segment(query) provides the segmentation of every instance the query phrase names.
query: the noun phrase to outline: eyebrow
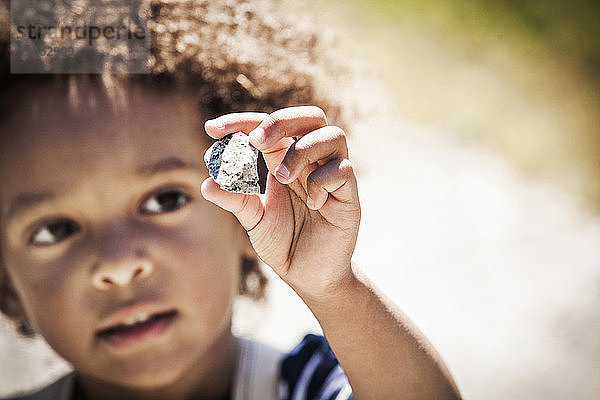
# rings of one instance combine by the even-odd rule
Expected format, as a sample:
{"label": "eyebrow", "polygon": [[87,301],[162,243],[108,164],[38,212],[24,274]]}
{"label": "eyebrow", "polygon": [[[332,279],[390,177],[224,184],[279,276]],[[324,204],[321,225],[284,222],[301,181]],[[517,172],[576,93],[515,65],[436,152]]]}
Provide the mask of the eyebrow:
{"label": "eyebrow", "polygon": [[160,160],[152,164],[139,168],[137,171],[139,175],[150,176],[159,173],[169,172],[174,170],[187,169],[194,168],[189,164],[177,157],[172,156]]}
{"label": "eyebrow", "polygon": [[[6,216],[6,220],[9,221],[17,215],[27,209],[54,198],[55,194],[52,192],[33,192],[19,194],[10,204],[7,209]],[[184,169],[191,169],[194,167],[177,157],[171,156],[173,157],[168,157],[146,166],[137,169],[137,174],[144,176],[151,176],[160,173],[164,173]]]}
{"label": "eyebrow", "polygon": [[18,214],[27,209],[49,200],[55,197],[54,193],[50,192],[38,192],[34,193],[27,193],[19,194],[10,204],[7,210],[6,217],[7,221],[13,218]]}

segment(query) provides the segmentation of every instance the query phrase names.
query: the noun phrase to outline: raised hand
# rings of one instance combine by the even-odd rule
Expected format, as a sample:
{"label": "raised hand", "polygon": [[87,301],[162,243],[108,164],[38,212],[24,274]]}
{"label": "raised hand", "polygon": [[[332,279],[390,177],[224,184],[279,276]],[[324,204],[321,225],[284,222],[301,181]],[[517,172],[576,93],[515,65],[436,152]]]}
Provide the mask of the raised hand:
{"label": "raised hand", "polygon": [[269,171],[265,195],[248,195],[223,191],[210,177],[203,182],[201,192],[206,199],[233,213],[247,232],[257,255],[300,295],[316,299],[327,297],[352,276],[351,258],[356,242],[360,220],[360,209],[356,177],[348,155],[346,135],[339,127],[328,126],[324,112],[316,106],[302,106],[281,109],[270,114],[249,112],[228,114],[206,122],[205,129],[211,137],[218,139],[236,131],[249,134],[251,144],[263,153]]}

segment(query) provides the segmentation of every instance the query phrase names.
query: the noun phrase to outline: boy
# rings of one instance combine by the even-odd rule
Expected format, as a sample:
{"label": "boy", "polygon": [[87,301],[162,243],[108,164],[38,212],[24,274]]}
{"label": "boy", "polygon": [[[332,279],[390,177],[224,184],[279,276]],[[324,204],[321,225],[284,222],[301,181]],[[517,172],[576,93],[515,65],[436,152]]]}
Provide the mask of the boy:
{"label": "boy", "polygon": [[[238,30],[240,13],[257,30],[244,30],[245,37],[273,34],[269,22],[281,16],[239,1],[238,7],[202,2],[154,4],[153,70],[150,75],[44,75],[23,77],[7,74],[8,46],[4,41],[2,113],[0,124],[0,197],[1,307],[8,316],[39,334],[75,368],[70,383],[70,398],[109,399],[220,399],[243,396],[232,389],[241,379],[235,371],[240,358],[240,341],[231,334],[232,301],[251,267],[244,269],[245,260],[260,258],[300,295],[318,320],[351,385],[354,399],[457,398],[459,394],[447,370],[423,337],[350,263],[361,219],[357,188],[343,130],[328,124],[324,112],[315,106],[285,107],[290,104],[328,104],[318,94],[315,76],[303,64],[297,50],[315,56],[314,41],[281,39],[264,48],[281,58],[276,66],[266,53],[263,60],[242,63],[230,58],[234,49],[212,49],[212,61],[199,56],[210,44],[208,39],[181,47],[182,38],[208,24],[217,35],[227,30],[193,10],[202,9],[206,15],[220,8]],[[201,132],[202,128],[215,139],[239,131],[249,134],[251,143],[263,153],[269,171],[265,195],[234,194],[219,189],[203,166],[204,153],[210,143]],[[304,398],[326,398],[343,394],[341,390],[329,393],[326,380],[317,388],[307,385]],[[191,22],[169,31],[175,15],[196,16]],[[302,371],[309,371],[310,359],[301,364]],[[287,385],[299,387],[302,376]],[[48,398],[50,391],[41,391],[38,398]],[[257,111],[232,113],[237,108]],[[288,72],[282,77],[278,68]]]}

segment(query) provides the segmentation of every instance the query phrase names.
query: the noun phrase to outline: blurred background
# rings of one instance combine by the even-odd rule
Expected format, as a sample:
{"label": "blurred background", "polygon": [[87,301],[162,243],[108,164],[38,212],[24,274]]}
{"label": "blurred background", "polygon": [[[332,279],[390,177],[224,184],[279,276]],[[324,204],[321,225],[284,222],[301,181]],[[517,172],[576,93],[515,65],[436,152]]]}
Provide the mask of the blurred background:
{"label": "blurred background", "polygon": [[[307,15],[339,35],[339,49],[349,55],[361,77],[355,90],[360,118],[351,129],[351,157],[357,166],[363,217],[354,260],[381,289],[413,319],[439,351],[450,368],[466,399],[600,399],[600,31],[600,2],[582,0],[566,1],[398,0],[331,0],[327,2],[282,0],[291,13]],[[320,332],[314,318],[295,294],[270,272],[271,285],[266,303],[257,305],[241,299],[236,305],[235,331],[288,351],[308,331]],[[45,383],[68,369],[42,342],[19,340],[4,320],[0,322],[0,395]]]}

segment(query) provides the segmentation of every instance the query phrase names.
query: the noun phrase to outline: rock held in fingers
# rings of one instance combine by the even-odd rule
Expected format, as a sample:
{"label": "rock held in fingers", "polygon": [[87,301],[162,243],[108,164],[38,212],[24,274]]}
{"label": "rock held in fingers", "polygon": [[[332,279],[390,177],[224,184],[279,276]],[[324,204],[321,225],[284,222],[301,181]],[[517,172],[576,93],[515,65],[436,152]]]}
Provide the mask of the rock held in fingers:
{"label": "rock held in fingers", "polygon": [[214,143],[207,151],[204,158],[206,164],[210,175],[221,188],[230,192],[249,194],[259,194],[260,192],[258,169],[257,165],[258,157],[258,150],[250,145],[248,136],[240,131],[226,136]]}

